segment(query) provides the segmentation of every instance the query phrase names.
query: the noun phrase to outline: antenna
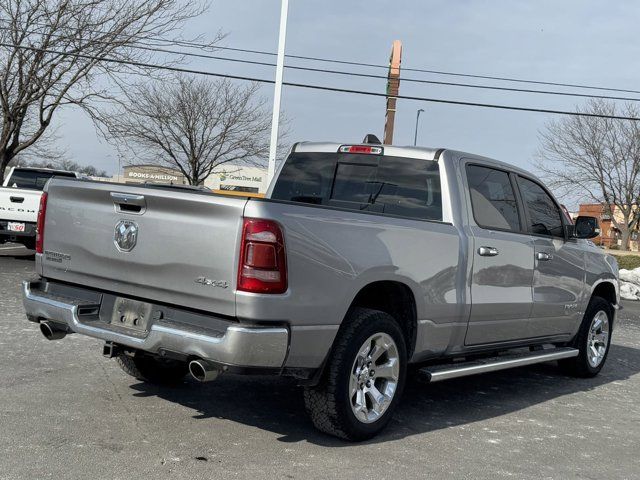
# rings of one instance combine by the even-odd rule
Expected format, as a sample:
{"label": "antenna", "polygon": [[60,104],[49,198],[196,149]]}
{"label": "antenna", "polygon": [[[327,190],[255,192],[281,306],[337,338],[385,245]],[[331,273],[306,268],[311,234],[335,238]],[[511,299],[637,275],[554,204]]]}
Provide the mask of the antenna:
{"label": "antenna", "polygon": [[375,134],[368,134],[367,135],[366,134],[362,143],[365,144],[370,144],[381,145],[382,143]]}

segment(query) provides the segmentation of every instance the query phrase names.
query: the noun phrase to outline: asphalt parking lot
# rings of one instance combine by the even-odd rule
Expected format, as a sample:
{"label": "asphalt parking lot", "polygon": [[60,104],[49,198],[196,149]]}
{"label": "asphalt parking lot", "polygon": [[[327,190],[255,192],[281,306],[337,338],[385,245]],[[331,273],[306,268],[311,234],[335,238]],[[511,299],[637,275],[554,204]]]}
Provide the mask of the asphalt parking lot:
{"label": "asphalt parking lot", "polygon": [[607,365],[599,377],[587,380],[564,377],[551,363],[429,385],[410,383],[399,412],[384,434],[364,444],[350,444],[316,433],[305,414],[300,391],[292,382],[278,378],[222,376],[217,382],[201,385],[189,380],[179,387],[162,389],[144,384],[123,374],[114,361],[103,359],[99,341],[74,335],[57,342],[49,342],[25,319],[20,294],[20,280],[34,276],[32,256],[21,248],[13,250],[0,246],[0,479],[120,479],[143,478],[200,479],[222,478],[361,479],[435,478],[640,479],[640,305],[627,302],[619,316]]}

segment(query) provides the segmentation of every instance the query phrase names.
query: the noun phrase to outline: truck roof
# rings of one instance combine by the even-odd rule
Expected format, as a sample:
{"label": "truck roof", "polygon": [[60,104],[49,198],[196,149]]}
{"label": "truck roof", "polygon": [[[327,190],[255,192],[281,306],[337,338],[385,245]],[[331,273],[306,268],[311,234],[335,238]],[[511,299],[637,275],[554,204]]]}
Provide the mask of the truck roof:
{"label": "truck roof", "polygon": [[339,148],[344,145],[371,146],[369,147],[377,146],[383,148],[384,155],[411,158],[432,161],[436,161],[443,152],[448,152],[461,157],[471,158],[481,163],[509,170],[539,180],[537,176],[522,168],[509,163],[480,155],[453,149],[444,148],[409,146],[403,146],[379,144],[352,142],[345,142],[341,143],[333,142],[310,142],[304,141],[293,144],[292,153],[302,153],[333,153],[338,152]]}
{"label": "truck roof", "polygon": [[333,153],[337,152],[340,146],[347,145],[369,146],[371,147],[376,146],[383,147],[385,155],[401,157],[405,157],[432,161],[436,159],[438,152],[445,149],[439,148],[420,147],[368,144],[353,142],[336,143],[334,142],[300,142],[293,145],[292,152],[310,152]]}

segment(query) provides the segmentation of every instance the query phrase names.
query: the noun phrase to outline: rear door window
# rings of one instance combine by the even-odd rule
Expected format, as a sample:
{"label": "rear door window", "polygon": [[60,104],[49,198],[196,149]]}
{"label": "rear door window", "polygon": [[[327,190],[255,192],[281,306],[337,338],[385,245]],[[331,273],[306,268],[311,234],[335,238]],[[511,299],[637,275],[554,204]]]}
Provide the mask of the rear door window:
{"label": "rear door window", "polygon": [[294,153],[287,160],[274,187],[272,198],[276,199],[337,207],[360,211],[367,211],[420,219],[442,221],[442,198],[438,162],[400,157],[334,153]]}
{"label": "rear door window", "polygon": [[562,237],[564,236],[563,226],[561,217],[562,213],[560,209],[551,196],[546,192],[544,188],[535,182],[523,177],[518,177],[518,183],[528,215],[529,223],[529,231],[534,234],[547,236]]}
{"label": "rear door window", "polygon": [[473,165],[467,165],[467,178],[474,218],[477,224],[483,228],[513,231],[520,231],[520,220],[515,193],[508,172],[488,167]]}

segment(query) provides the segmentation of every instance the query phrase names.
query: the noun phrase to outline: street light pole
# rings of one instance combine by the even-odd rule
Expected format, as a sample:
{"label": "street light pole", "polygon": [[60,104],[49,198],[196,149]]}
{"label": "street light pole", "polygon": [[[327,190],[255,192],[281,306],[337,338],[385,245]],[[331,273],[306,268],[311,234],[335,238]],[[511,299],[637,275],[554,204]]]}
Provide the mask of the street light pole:
{"label": "street light pole", "polygon": [[287,20],[288,10],[288,0],[282,0],[279,36],[276,71],[272,120],[271,136],[269,152],[267,179],[267,185],[269,185],[275,173],[276,155],[277,151],[279,127],[280,108],[284,65]]}
{"label": "street light pole", "polygon": [[420,114],[425,111],[422,109],[418,109],[417,112],[415,127],[414,144],[412,145],[416,146],[417,144],[418,125]]}

